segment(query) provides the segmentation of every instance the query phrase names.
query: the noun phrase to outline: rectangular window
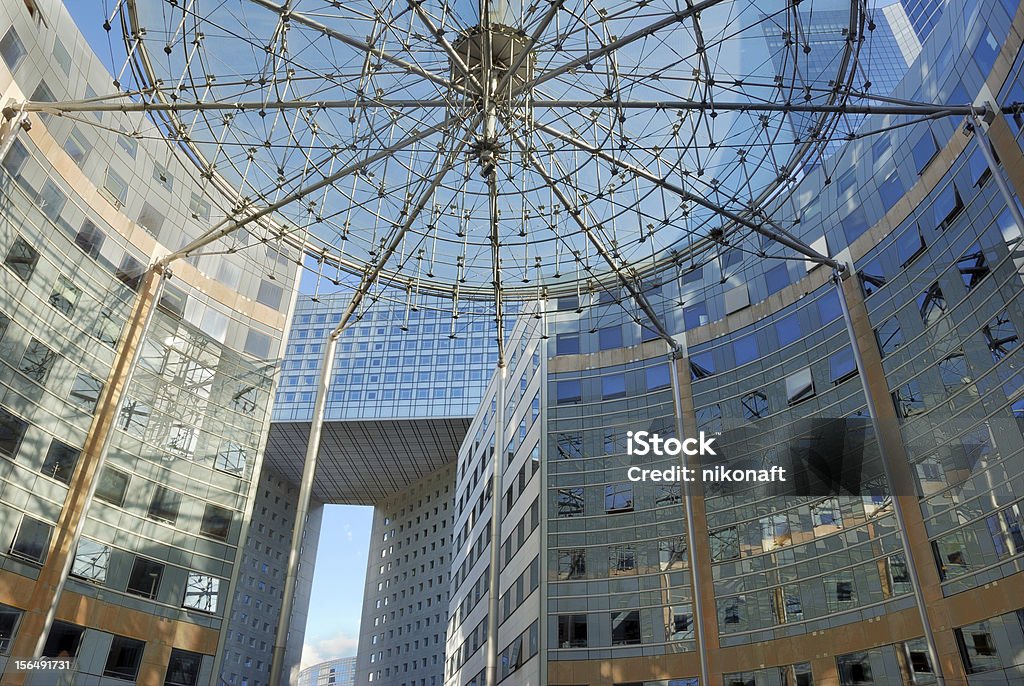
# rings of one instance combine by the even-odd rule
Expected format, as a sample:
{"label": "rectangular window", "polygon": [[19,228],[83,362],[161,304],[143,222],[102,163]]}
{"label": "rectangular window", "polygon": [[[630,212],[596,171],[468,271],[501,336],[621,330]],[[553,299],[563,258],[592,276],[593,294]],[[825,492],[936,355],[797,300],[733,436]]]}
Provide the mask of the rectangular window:
{"label": "rectangular window", "polygon": [[133,160],[137,157],[138,143],[134,133],[130,134],[122,128],[117,138],[118,144]]}
{"label": "rectangular window", "polygon": [[167,488],[158,484],[150,504],[147,515],[151,519],[166,522],[172,524],[176,522],[179,512],[182,499],[182,493]]}
{"label": "rectangular window", "polygon": [[247,462],[247,452],[243,446],[233,442],[227,441],[218,453],[215,462],[215,468],[220,471],[239,476],[244,472]]}
{"label": "rectangular window", "polygon": [[0,56],[13,74],[27,54],[27,50],[19,35],[12,25],[0,40]]}
{"label": "rectangular window", "polygon": [[898,319],[894,316],[883,322],[875,331],[876,337],[881,354],[883,358],[898,349],[904,342],[903,334],[899,325]]}
{"label": "rectangular window", "polygon": [[784,263],[773,267],[765,272],[765,279],[768,295],[771,295],[781,290],[789,285],[789,275],[787,266]]}
{"label": "rectangular window", "polygon": [[685,330],[693,329],[705,325],[709,322],[706,305],[704,301],[690,306],[683,309],[684,326]]}
{"label": "rectangular window", "polygon": [[611,613],[612,643],[613,646],[622,645],[632,645],[639,644],[641,640],[640,614],[638,610],[630,610]]}
{"label": "rectangular window", "polygon": [[229,533],[232,520],[232,512],[225,508],[210,503],[206,505],[200,529],[201,533],[216,539],[223,541],[227,540]]}
{"label": "rectangular window", "polygon": [[810,368],[806,368],[786,377],[786,383],[787,399],[788,405],[792,406],[812,398],[816,395],[812,376]]}
{"label": "rectangular window", "polygon": [[110,561],[111,547],[84,537],[80,541],[73,560],[72,568],[70,573],[75,576],[86,580],[103,583],[106,579]]}
{"label": "rectangular window", "polygon": [[1009,354],[1018,344],[1018,337],[1013,323],[1009,320],[1007,312],[1003,312],[982,328],[982,332],[991,353],[994,362],[998,362]]}
{"label": "rectangular window", "polygon": [[189,571],[185,594],[182,605],[186,608],[212,614],[217,613],[220,579],[210,576]]}
{"label": "rectangular window", "polygon": [[990,272],[985,255],[979,244],[974,244],[957,262],[957,267],[963,283],[967,290],[973,289]]}
{"label": "rectangular window", "polygon": [[81,168],[83,167],[93,146],[77,127],[74,127],[65,142],[64,146],[64,150],[76,165]]}
{"label": "rectangular window", "polygon": [[570,580],[586,578],[586,558],[585,549],[580,548],[558,551],[558,576],[559,580]]}
{"label": "rectangular window", "polygon": [[0,406],[0,456],[11,459],[15,458],[28,427],[28,422],[15,415],[4,408]]}
{"label": "rectangular window", "polygon": [[938,147],[931,132],[927,131],[914,145],[912,151],[912,155],[917,173],[921,174],[938,152]]}
{"label": "rectangular window", "polygon": [[80,626],[59,621],[55,621],[52,625],[43,649],[42,657],[55,658],[72,658],[77,657],[85,629]]}
{"label": "rectangular window", "polygon": [[754,335],[748,335],[732,341],[732,346],[737,366],[746,364],[755,361],[759,355],[757,341]]}
{"label": "rectangular window", "polygon": [[52,181],[47,179],[39,193],[37,199],[37,203],[42,211],[47,217],[56,222],[59,218],[68,200],[67,195]]}
{"label": "rectangular window", "polygon": [[191,193],[190,199],[189,210],[193,218],[205,221],[210,219],[211,213],[211,204],[201,196],[195,193]]}
{"label": "rectangular window", "polygon": [[599,329],[598,334],[599,350],[604,351],[623,347],[623,342],[622,329],[621,325],[616,325]]}
{"label": "rectangular window", "polygon": [[40,384],[44,383],[56,359],[57,355],[40,341],[33,338],[26,350],[21,361],[19,369],[27,378]]}
{"label": "rectangular window", "polygon": [[126,181],[109,166],[106,171],[103,187],[109,194],[109,197],[115,202],[115,206],[119,208],[124,206],[127,200],[128,190],[128,185]]}
{"label": "rectangular window", "polygon": [[141,557],[135,557],[126,588],[126,592],[152,599],[156,597],[165,566],[161,563]]}
{"label": "rectangular window", "polygon": [[612,546],[609,550],[609,572],[611,576],[631,575],[636,574],[637,570],[636,559],[636,550],[631,546]]}
{"label": "rectangular window", "polygon": [[197,686],[203,657],[201,654],[175,648],[172,649],[163,686]]}
{"label": "rectangular window", "polygon": [[892,395],[898,416],[905,419],[923,413],[926,409],[918,381],[912,380],[893,391]]}
{"label": "rectangular window", "polygon": [[24,515],[10,548],[11,554],[34,563],[43,564],[47,555],[51,535],[53,529],[51,525],[27,515]]}
{"label": "rectangular window", "polygon": [[81,228],[75,238],[75,244],[89,256],[94,259],[98,259],[106,236],[91,220],[85,219]]}
{"label": "rectangular window", "polygon": [[654,367],[650,367],[645,370],[646,384],[647,391],[659,390],[671,387],[671,370],[668,364],[663,364]]}
{"label": "rectangular window", "polygon": [[710,532],[709,533],[709,540],[711,552],[711,559],[715,562],[721,562],[739,558],[739,546],[738,533],[734,526]]}
{"label": "rectangular window", "polygon": [[98,401],[103,389],[103,382],[87,374],[79,373],[76,377],[69,395],[68,399],[70,403],[87,414],[93,414],[96,409]]}
{"label": "rectangular window", "polygon": [[54,438],[50,444],[46,457],[41,468],[41,473],[66,484],[70,482],[81,451],[66,444]]}
{"label": "rectangular window", "polygon": [[132,681],[136,679],[141,662],[146,642],[116,635],[113,638],[104,669],[103,676]]}
{"label": "rectangular window", "polygon": [[857,368],[852,349],[848,346],[842,350],[829,356],[830,380],[834,385],[838,385],[849,379],[853,378],[857,373]]}
{"label": "rectangular window", "polygon": [[769,412],[768,398],[764,392],[756,391],[744,396],[741,400],[741,408],[745,419],[752,421],[766,417]]}
{"label": "rectangular window", "polygon": [[570,334],[556,334],[556,355],[562,355],[577,354],[580,352],[579,335],[574,333]]}
{"label": "rectangular window", "polygon": [[560,615],[558,618],[558,648],[580,648],[587,647],[588,636],[586,615]]}
{"label": "rectangular window", "polygon": [[154,162],[154,166],[153,177],[161,187],[169,192],[173,190],[173,177],[167,169],[161,164]]}
{"label": "rectangular window", "polygon": [[120,264],[115,274],[118,279],[134,291],[137,291],[141,283],[142,277],[146,270],[143,264],[126,253],[122,259]]}
{"label": "rectangular window", "polygon": [[625,374],[613,374],[601,377],[602,387],[602,399],[607,400],[621,398],[626,396],[626,383]]}
{"label": "rectangular window", "polygon": [[581,385],[579,380],[571,380],[569,381],[560,381],[556,382],[556,398],[557,404],[563,404],[578,403],[582,401],[581,390]]}
{"label": "rectangular window", "polygon": [[0,604],[0,656],[8,654],[22,614],[21,610],[15,608]]}
{"label": "rectangular window", "polygon": [[568,518],[584,515],[584,492],[582,487],[558,489],[557,496],[557,516],[560,518]]}
{"label": "rectangular window", "polygon": [[99,476],[95,491],[95,497],[119,507],[123,505],[130,478],[128,474],[108,465],[103,468]]}
{"label": "rectangular window", "polygon": [[5,261],[6,266],[11,269],[18,278],[27,283],[30,279],[34,271],[39,259],[39,253],[26,241],[21,236],[17,236],[14,241],[6,256]]}
{"label": "rectangular window", "polygon": [[59,275],[56,283],[49,298],[49,303],[65,316],[70,318],[73,314],[82,292],[72,281],[71,279],[64,275]]}
{"label": "rectangular window", "polygon": [[633,510],[633,487],[632,483],[620,483],[605,486],[605,509],[606,513],[628,512]]}
{"label": "rectangular window", "polygon": [[701,379],[707,378],[715,374],[716,370],[713,357],[711,352],[706,352],[695,354],[690,356],[689,363],[691,375],[691,380],[695,381]]}
{"label": "rectangular window", "polygon": [[687,565],[687,550],[684,538],[682,536],[658,541],[659,555],[659,567],[660,571],[668,571],[676,569],[684,569]]}

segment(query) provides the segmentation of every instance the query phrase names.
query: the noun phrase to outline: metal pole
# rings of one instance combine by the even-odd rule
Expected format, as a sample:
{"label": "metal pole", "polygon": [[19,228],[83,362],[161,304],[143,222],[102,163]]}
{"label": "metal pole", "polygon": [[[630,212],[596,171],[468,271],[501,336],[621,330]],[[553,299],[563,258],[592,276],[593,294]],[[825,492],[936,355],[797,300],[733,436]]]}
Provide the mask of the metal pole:
{"label": "metal pole", "polygon": [[[98,483],[117,429],[117,418],[111,420],[103,439],[96,461],[95,476],[89,484],[82,508],[73,533],[68,554],[62,566],[59,578],[54,586],[51,601],[33,651],[34,658],[41,658],[45,644],[56,615],[61,596],[72,568],[75,555],[87,521],[87,516],[93,502]],[[152,278],[157,278],[157,283],[150,296],[140,292],[137,308],[144,306],[144,299],[148,297],[151,301],[132,351],[131,358],[121,389],[112,405],[108,403],[107,411],[116,413],[121,405],[121,400],[130,385],[140,358],[144,339],[148,335],[167,276],[165,270],[157,265],[152,268]],[[109,392],[115,393],[114,385],[116,380],[108,381],[110,385]],[[130,338],[126,336],[125,345],[131,345]]]}
{"label": "metal pole", "polygon": [[[694,542],[697,536],[693,504],[692,484],[684,478],[682,482],[687,531],[687,554],[693,591],[692,603],[694,616],[695,647],[699,657],[700,673],[699,677],[701,686],[710,686],[710,673],[707,652],[704,639],[703,612],[703,600],[700,589],[700,576],[697,556]],[[678,360],[684,359],[678,350],[670,350],[669,355],[674,407],[676,437],[681,440],[685,433],[682,405],[681,383],[679,377]],[[684,469],[689,466],[687,455],[681,457]]]}
{"label": "metal pole", "polygon": [[[845,271],[852,276],[853,271],[848,268],[842,271],[838,269],[833,272],[832,280],[837,292],[865,401],[875,436],[886,480],[891,487],[894,481],[888,454],[884,444],[876,406],[868,383],[864,362],[857,341],[857,336],[843,287],[842,273]],[[938,653],[916,564],[912,555],[910,541],[906,530],[904,513],[899,497],[896,493],[891,493],[891,502],[906,565],[910,577],[916,604],[922,625],[925,639],[937,686],[944,686],[945,682],[938,657]]]}
{"label": "metal pole", "polygon": [[8,129],[0,139],[0,161],[2,161],[13,146],[18,134],[19,129],[23,129],[27,130],[29,125],[27,112],[25,110],[25,104],[22,104],[20,111],[8,113],[5,110],[4,115],[8,121]]}
{"label": "metal pole", "polygon": [[486,686],[496,686],[498,682],[498,625],[500,590],[501,535],[503,472],[505,408],[505,390],[507,374],[507,367],[502,359],[495,370],[498,386],[496,390],[496,408],[493,420],[494,424],[495,449],[492,457],[493,471],[491,485],[491,520],[490,524],[491,540],[488,596]]}
{"label": "metal pole", "polygon": [[[980,148],[999,191],[1020,231],[1024,234],[1024,218],[1018,206],[1014,195],[1008,185],[992,152],[991,144],[983,123],[972,110],[971,117],[975,134]],[[992,111],[991,107],[986,107],[986,111]]]}
{"label": "metal pole", "polygon": [[342,331],[335,330],[328,336],[321,364],[321,370],[317,385],[317,392],[296,509],[278,625],[275,635],[271,667],[270,686],[281,686],[282,682],[282,672],[298,568],[298,559],[302,542],[316,469],[330,381],[332,374],[337,343]]}

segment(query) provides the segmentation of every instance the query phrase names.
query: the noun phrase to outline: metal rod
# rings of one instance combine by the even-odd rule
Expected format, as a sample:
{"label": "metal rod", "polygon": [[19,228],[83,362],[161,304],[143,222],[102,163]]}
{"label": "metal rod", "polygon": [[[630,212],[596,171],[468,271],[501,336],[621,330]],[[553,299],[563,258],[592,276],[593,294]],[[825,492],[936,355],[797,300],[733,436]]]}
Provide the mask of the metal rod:
{"label": "metal rod", "polygon": [[278,625],[275,635],[271,667],[270,686],[281,686],[287,638],[299,563],[299,554],[303,538],[316,469],[323,425],[339,332],[333,331],[328,337],[322,359],[306,452],[291,539]]}
{"label": "metal rod", "polygon": [[500,586],[500,576],[502,520],[503,458],[505,450],[505,392],[507,373],[507,367],[503,361],[499,361],[495,374],[497,381],[495,414],[493,419],[495,448],[492,458],[493,470],[491,485],[491,520],[490,524],[491,542],[489,567],[487,655],[486,666],[486,686],[496,686],[498,682],[498,642]]}
{"label": "metal rod", "polygon": [[27,108],[23,104],[17,111],[4,111],[4,116],[7,120],[7,124],[8,128],[0,139],[0,162],[4,159],[16,141],[19,131],[25,128],[28,122]]}
{"label": "metal rod", "polygon": [[[973,121],[973,128],[977,141],[1000,194],[1018,227],[1019,231],[1024,232],[1024,219],[1015,198],[1004,177],[998,163],[993,154],[990,140],[982,120],[978,116],[976,112],[972,112],[970,116]],[[986,104],[985,111],[993,111]]]}
{"label": "metal rod", "polygon": [[[687,554],[690,570],[693,593],[692,604],[694,616],[695,648],[699,657],[701,686],[710,686],[710,671],[705,640],[703,620],[703,600],[700,589],[701,579],[699,571],[699,562],[694,543],[697,536],[695,517],[693,509],[693,498],[691,482],[684,478],[682,482],[687,531]],[[685,426],[683,414],[680,372],[677,362],[685,358],[678,351],[670,349],[669,354],[670,366],[670,377],[672,381],[673,400],[676,434],[677,439],[682,440],[685,435]],[[684,453],[682,457],[683,467],[688,467],[689,458]]]}
{"label": "metal rod", "polygon": [[[887,451],[884,442],[876,405],[870,389],[865,366],[858,342],[858,336],[854,325],[843,285],[842,270],[833,271],[832,280],[840,302],[847,333],[857,369],[867,409],[878,448],[886,480],[891,487],[895,482]],[[911,544],[907,533],[903,508],[898,495],[893,491],[891,499],[899,537],[913,592],[937,686],[945,686],[941,665],[938,659],[938,653],[916,564],[911,551]],[[852,277],[854,271],[847,269],[848,274]]]}
{"label": "metal rod", "polygon": [[[101,412],[115,413],[108,426],[96,458],[94,476],[89,485],[72,536],[67,556],[63,563],[58,580],[53,587],[51,599],[40,633],[36,640],[33,652],[33,658],[41,658],[49,632],[55,619],[62,593],[67,582],[95,495],[117,428],[116,414],[121,406],[122,399],[129,388],[138,365],[145,338],[148,334],[164,287],[167,275],[162,267],[153,265],[149,277],[158,280],[150,292],[148,278],[144,281],[145,291],[141,287],[136,305],[136,310],[149,306],[139,329],[129,331],[124,340],[124,346],[130,345],[137,330],[138,337],[131,352],[131,357],[119,391],[116,387],[118,379],[110,379],[107,391],[115,397],[107,400]],[[111,371],[117,370],[116,360]]]}

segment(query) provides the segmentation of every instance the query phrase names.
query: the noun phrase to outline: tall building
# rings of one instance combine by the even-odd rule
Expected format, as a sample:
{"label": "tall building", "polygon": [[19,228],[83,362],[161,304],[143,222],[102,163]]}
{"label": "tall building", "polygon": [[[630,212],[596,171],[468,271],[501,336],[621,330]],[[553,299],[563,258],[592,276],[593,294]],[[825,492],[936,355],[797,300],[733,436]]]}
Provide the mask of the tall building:
{"label": "tall building", "polygon": [[353,686],[355,675],[355,657],[346,657],[320,663],[304,669],[300,673],[298,679],[298,686]]}
{"label": "tall building", "polygon": [[[265,249],[233,251],[221,242],[210,254],[174,262],[163,273],[148,266],[197,239],[237,201],[216,177],[204,178],[143,115],[96,113],[81,119],[31,113],[24,128],[8,112],[0,136],[0,352],[0,637],[0,668],[3,684],[53,684],[54,674],[20,669],[17,662],[37,654],[74,660],[60,678],[72,683],[214,684],[229,643],[228,619],[237,606],[235,589],[247,587],[243,542],[261,523],[251,518],[268,476],[261,470],[277,368],[289,320],[298,263],[283,254],[269,279]],[[60,1],[42,0],[0,6],[0,101],[77,99],[110,90],[111,75],[93,54]],[[267,592],[262,621],[272,621],[281,598]],[[265,662],[259,682],[266,682],[270,664]]]}
{"label": "tall building", "polygon": [[900,5],[902,5],[920,41],[926,40],[939,23],[948,0],[900,0]]}

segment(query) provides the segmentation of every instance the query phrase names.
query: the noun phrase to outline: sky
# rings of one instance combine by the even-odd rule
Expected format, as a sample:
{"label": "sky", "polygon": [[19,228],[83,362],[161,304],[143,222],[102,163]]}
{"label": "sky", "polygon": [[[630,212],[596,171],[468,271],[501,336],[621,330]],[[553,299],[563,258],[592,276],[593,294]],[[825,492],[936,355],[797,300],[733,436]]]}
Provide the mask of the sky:
{"label": "sky", "polygon": [[[325,509],[314,576],[303,654],[302,667],[307,667],[322,661],[356,654],[372,518],[372,507],[329,505]],[[109,0],[64,0],[65,5],[90,45],[110,70],[120,69],[123,57],[120,34],[117,28],[109,34],[103,30],[104,15],[114,4]],[[303,288],[313,286],[304,280]]]}

